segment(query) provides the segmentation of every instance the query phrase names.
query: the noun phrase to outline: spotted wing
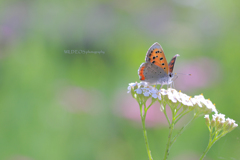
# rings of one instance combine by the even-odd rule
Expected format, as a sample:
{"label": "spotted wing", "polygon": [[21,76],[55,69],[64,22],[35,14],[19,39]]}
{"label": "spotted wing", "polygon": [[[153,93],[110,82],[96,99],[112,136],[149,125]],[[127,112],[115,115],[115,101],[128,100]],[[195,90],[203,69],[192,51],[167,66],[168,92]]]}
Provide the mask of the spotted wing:
{"label": "spotted wing", "polygon": [[169,63],[168,65],[169,69],[169,72],[172,73],[173,71],[174,65],[177,57],[181,55],[176,54],[178,55],[175,55]]}
{"label": "spotted wing", "polygon": [[138,71],[139,79],[142,81],[149,82],[151,84],[157,84],[158,80],[159,80],[164,77],[167,77],[168,76],[166,72],[163,69],[156,65],[152,63],[148,62],[144,63],[142,63],[139,68]]}
{"label": "spotted wing", "polygon": [[145,62],[148,62],[152,63],[157,66],[161,68],[168,74],[168,69],[169,69],[165,55],[163,50],[160,44],[156,42],[148,49],[145,60],[147,61]]}

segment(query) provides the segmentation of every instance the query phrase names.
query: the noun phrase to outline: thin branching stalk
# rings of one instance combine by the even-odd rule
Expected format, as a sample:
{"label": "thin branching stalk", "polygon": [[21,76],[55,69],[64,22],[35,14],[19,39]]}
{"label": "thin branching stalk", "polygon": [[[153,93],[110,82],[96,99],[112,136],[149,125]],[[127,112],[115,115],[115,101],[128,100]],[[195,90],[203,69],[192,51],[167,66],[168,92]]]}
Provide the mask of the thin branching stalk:
{"label": "thin branching stalk", "polygon": [[[145,122],[147,110],[149,108],[146,108],[146,104],[144,103],[144,108],[142,108],[143,106],[140,106],[140,113],[142,122],[143,132],[145,143],[147,151],[147,152],[149,159],[149,160],[153,160],[152,157],[148,142],[147,133],[145,125]],[[144,114],[143,112],[144,109]]]}

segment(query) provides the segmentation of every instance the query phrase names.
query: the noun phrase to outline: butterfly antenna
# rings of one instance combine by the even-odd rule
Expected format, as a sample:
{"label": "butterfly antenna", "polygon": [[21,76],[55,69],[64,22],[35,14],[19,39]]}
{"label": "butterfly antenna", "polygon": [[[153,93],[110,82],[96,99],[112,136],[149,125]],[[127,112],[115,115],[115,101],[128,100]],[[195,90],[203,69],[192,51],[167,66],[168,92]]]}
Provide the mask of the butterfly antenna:
{"label": "butterfly antenna", "polygon": [[193,74],[191,74],[179,73],[175,73],[176,76],[178,74],[190,76]]}

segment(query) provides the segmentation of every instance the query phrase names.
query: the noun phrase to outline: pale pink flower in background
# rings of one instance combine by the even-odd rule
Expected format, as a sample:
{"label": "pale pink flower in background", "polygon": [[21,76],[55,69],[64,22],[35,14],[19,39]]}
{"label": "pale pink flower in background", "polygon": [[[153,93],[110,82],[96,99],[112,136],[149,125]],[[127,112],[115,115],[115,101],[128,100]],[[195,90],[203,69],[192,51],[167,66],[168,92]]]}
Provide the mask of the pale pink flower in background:
{"label": "pale pink flower in background", "polygon": [[[137,127],[142,127],[141,124],[140,108],[137,102],[131,95],[127,94],[126,95],[126,90],[121,91],[117,92],[113,102],[114,110],[113,112],[118,116],[123,117],[133,122],[137,122]],[[147,112],[146,119],[146,127],[159,127],[157,126],[167,127],[168,125],[167,119],[162,111],[160,111],[160,106],[159,102],[155,102],[149,109]],[[185,123],[185,120],[189,118],[187,114],[186,116],[181,119],[175,127],[178,127]],[[166,109],[167,114],[170,120],[172,118],[170,106],[167,106]],[[149,106],[151,101],[152,101],[152,97],[150,97],[147,102],[145,106]]]}
{"label": "pale pink flower in background", "polygon": [[[141,123],[140,110],[139,106],[137,102],[133,97],[128,94],[126,94],[126,90],[121,91],[117,92],[113,102],[114,109],[114,113],[117,115],[138,123],[141,128]],[[146,117],[146,121],[147,127],[153,127],[161,125],[164,126],[168,126],[168,124],[165,116],[163,112],[160,111],[160,106],[157,102],[153,104],[148,111]],[[147,106],[150,104],[151,100],[152,97],[150,97],[146,104]],[[167,112],[170,116],[171,111],[168,106],[167,108]]]}
{"label": "pale pink flower in background", "polygon": [[0,34],[0,44],[4,42],[9,42],[9,40],[12,40],[17,38],[17,36],[22,36],[26,32],[26,28],[28,25],[27,23],[29,19],[28,9],[26,5],[22,4],[13,4],[6,7],[2,8],[1,12],[3,16],[1,17]]}
{"label": "pale pink flower in background", "polygon": [[189,76],[178,74],[178,78],[174,81],[175,87],[176,88],[184,91],[197,89],[201,88],[206,88],[212,84],[213,84],[219,81],[221,77],[220,76],[220,68],[219,64],[215,61],[207,58],[197,58],[199,59],[194,59],[190,61],[187,61],[181,64],[177,63],[175,69],[174,67],[174,72],[177,73],[191,74],[191,76]]}

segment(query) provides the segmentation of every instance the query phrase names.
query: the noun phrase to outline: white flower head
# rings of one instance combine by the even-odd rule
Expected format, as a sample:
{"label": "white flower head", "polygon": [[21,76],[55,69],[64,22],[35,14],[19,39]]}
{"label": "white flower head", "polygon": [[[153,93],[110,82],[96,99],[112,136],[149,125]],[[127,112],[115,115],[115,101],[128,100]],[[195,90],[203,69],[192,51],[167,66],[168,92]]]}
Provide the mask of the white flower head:
{"label": "white flower head", "polygon": [[230,124],[235,123],[235,120],[228,118],[227,117],[226,122]]}
{"label": "white flower head", "polygon": [[[133,97],[137,97],[140,94],[147,98],[151,97],[154,99],[158,98],[160,101],[164,101],[167,103],[171,102],[179,104],[185,108],[183,109],[190,109],[188,110],[196,109],[196,114],[200,116],[200,115],[205,114],[209,114],[212,112],[218,113],[216,108],[214,104],[209,100],[206,100],[202,94],[201,95],[197,95],[192,98],[192,97],[185,94],[180,91],[179,92],[172,88],[165,89],[161,89],[159,90],[152,86],[145,82],[142,82],[138,83],[129,83],[128,92],[132,92]],[[214,116],[212,120],[215,120]]]}
{"label": "white flower head", "polygon": [[149,86],[147,82],[140,82],[138,85],[141,87],[145,87]]}
{"label": "white flower head", "polygon": [[209,126],[210,124],[210,122],[209,115],[205,115],[204,117],[206,120],[206,125]]}
{"label": "white flower head", "polygon": [[150,94],[150,92],[146,90],[143,94],[144,94],[144,96],[148,97]]}
{"label": "white flower head", "polygon": [[205,115],[204,117],[205,119],[209,119],[209,115]]}
{"label": "white flower head", "polygon": [[130,93],[132,88],[131,86],[128,86],[128,90],[127,93]]}
{"label": "white flower head", "polygon": [[149,90],[156,89],[156,88],[151,86],[147,86],[148,89],[149,87]]}
{"label": "white flower head", "polygon": [[228,131],[229,130],[231,130],[237,127],[239,125],[235,123],[235,120],[228,118],[227,118],[225,123],[226,123]]}
{"label": "white flower head", "polygon": [[198,95],[194,96],[193,101],[194,103],[200,107],[202,107],[202,104],[205,99],[203,95],[201,94],[202,95]]}
{"label": "white flower head", "polygon": [[211,112],[218,113],[216,107],[215,108],[215,104],[212,103],[209,99],[207,101],[201,93],[201,95],[193,96],[195,97],[191,99],[192,102],[194,106],[197,110],[199,113],[210,114]]}
{"label": "white flower head", "polygon": [[170,100],[174,103],[178,102],[177,101],[177,98],[176,100],[174,93],[168,90],[168,96],[169,100]]}
{"label": "white flower head", "polygon": [[218,114],[214,114],[217,115],[216,118],[218,120],[226,122],[225,121],[225,115],[220,113]]}
{"label": "white flower head", "polygon": [[161,88],[160,93],[164,96],[168,94],[167,90],[163,89],[162,90]]}
{"label": "white flower head", "polygon": [[133,86],[134,87],[138,85],[138,83],[136,82],[134,83],[129,83],[129,86]]}
{"label": "white flower head", "polygon": [[150,93],[151,91],[152,97],[156,99],[158,97],[157,92],[158,94],[158,90],[155,88],[151,88]]}
{"label": "white flower head", "polygon": [[193,106],[193,103],[191,101],[191,97],[190,97],[186,95],[187,96],[183,95],[181,98],[182,100],[182,104],[186,105],[187,106]]}
{"label": "white flower head", "polygon": [[238,125],[239,124],[234,123],[233,128],[236,128]]}
{"label": "white flower head", "polygon": [[218,113],[216,109],[215,104],[213,104],[209,99],[204,101],[206,108],[207,108],[212,112]]}
{"label": "white flower head", "polygon": [[157,89],[152,87],[150,90],[151,93],[153,94],[158,92],[158,90]]}
{"label": "white flower head", "polygon": [[139,88],[135,90],[137,94],[142,94],[142,92],[143,92],[141,88]]}
{"label": "white flower head", "polygon": [[176,93],[175,94],[175,98],[185,106],[187,107],[192,106],[194,105],[191,100],[192,99],[191,96],[189,96],[185,94],[180,91]]}
{"label": "white flower head", "polygon": [[238,126],[239,125],[235,123],[235,120],[228,118],[225,119],[225,115],[220,113],[219,114],[215,113],[217,114],[212,115],[211,127],[215,127],[218,131],[223,130],[225,132],[229,132]]}
{"label": "white flower head", "polygon": [[155,92],[153,95],[152,93],[152,97],[156,99],[157,97],[158,99],[158,96]]}
{"label": "white flower head", "polygon": [[134,83],[129,83],[128,90],[127,94],[128,93],[130,93],[132,89],[136,89],[138,87],[138,83],[136,82]]}
{"label": "white flower head", "polygon": [[197,98],[199,97],[193,96],[195,97],[191,98],[191,103],[192,101],[193,105],[201,108],[202,106],[202,105],[199,99]]}
{"label": "white flower head", "polygon": [[183,93],[180,91],[175,93],[175,98],[176,98],[178,102],[182,102],[182,97]]}

